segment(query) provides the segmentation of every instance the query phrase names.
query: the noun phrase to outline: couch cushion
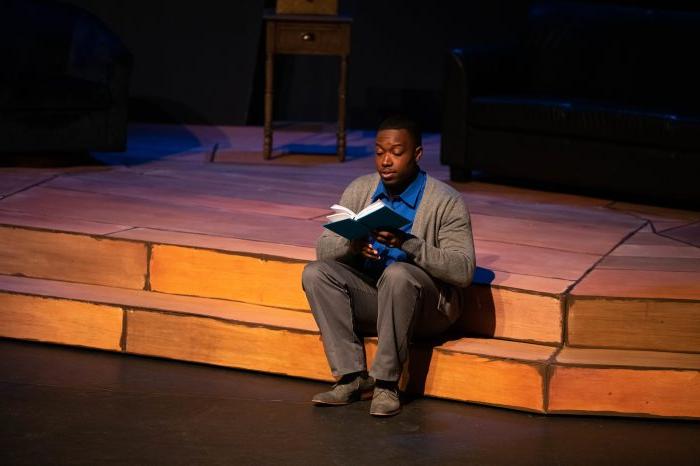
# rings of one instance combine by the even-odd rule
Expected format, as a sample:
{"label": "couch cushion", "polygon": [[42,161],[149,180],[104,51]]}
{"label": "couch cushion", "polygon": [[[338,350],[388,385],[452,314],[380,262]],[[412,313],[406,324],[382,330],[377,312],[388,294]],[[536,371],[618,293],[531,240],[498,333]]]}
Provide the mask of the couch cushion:
{"label": "couch cushion", "polygon": [[7,110],[54,110],[97,109],[110,107],[111,101],[110,91],[107,85],[65,75],[61,76],[26,75],[18,78],[0,78],[0,109]]}
{"label": "couch cushion", "polygon": [[615,105],[605,102],[582,101],[530,96],[479,96],[472,98],[468,112],[469,125],[489,129],[536,132],[564,136],[588,138],[622,143],[650,145],[685,150],[700,150],[700,115],[682,115],[656,110]]}

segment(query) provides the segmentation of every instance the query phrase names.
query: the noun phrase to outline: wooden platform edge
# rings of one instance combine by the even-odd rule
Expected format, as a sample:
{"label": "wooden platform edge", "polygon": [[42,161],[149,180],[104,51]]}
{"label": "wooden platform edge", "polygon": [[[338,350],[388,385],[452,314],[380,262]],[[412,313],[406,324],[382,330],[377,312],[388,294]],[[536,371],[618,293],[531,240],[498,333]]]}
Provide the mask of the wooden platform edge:
{"label": "wooden platform edge", "polygon": [[112,238],[107,236],[93,235],[65,232],[53,232],[45,230],[0,226],[0,242],[13,246],[10,248],[0,249],[0,274],[22,276],[134,289],[143,289],[147,278],[147,244]]}
{"label": "wooden platform edge", "polygon": [[58,299],[42,296],[0,292],[0,336],[14,338],[117,351],[122,350],[123,310],[120,306],[97,304]]}
{"label": "wooden platform edge", "polygon": [[[574,347],[700,353],[700,300],[680,300],[656,298],[585,297],[570,295],[567,300],[566,329],[566,342],[568,346]],[[626,325],[627,322],[636,322],[635,326]]]}
{"label": "wooden platform edge", "polygon": [[[0,223],[0,228],[9,228],[14,229],[49,233],[64,234],[87,237],[98,240],[108,240],[122,242],[141,244],[151,247],[156,246],[171,246],[196,250],[215,252],[220,254],[254,258],[264,260],[296,264],[307,264],[309,260],[288,257],[281,255],[258,252],[242,251],[226,249],[213,248],[163,241],[144,240],[127,237],[114,236],[116,232],[104,234],[89,233],[67,229],[65,230],[12,224]],[[473,285],[481,286],[515,292],[520,292],[538,296],[561,299],[568,293],[558,293],[534,290],[514,287],[510,285],[483,283],[475,281]]]}
{"label": "wooden platform edge", "polygon": [[700,419],[700,370],[650,369],[634,367],[622,368],[614,367],[606,368],[553,364],[550,381],[548,407],[548,413],[557,414],[616,415],[615,416]]}
{"label": "wooden platform edge", "polygon": [[[145,267],[133,271],[141,280],[138,289],[203,298],[214,298],[272,306],[286,309],[309,311],[308,303],[301,287],[301,271],[308,260],[244,251],[240,252],[198,246],[164,243],[103,235],[61,231],[12,225],[12,229],[46,233],[66,234],[98,240],[116,241],[126,244],[138,244],[144,248]],[[518,341],[558,345],[563,341],[563,315],[554,316],[557,306],[563,302],[563,295],[494,284],[483,284],[474,282],[470,296],[490,294],[497,308],[505,306],[512,302],[518,303],[517,295],[527,298],[524,309],[530,317],[521,326],[512,319],[500,319],[508,325],[498,328],[498,332],[492,335],[479,331],[474,334]],[[252,273],[279,276],[282,286],[272,291],[258,280],[248,276]],[[61,267],[55,267],[59,274],[46,277],[22,274],[28,277],[77,282],[60,275]],[[236,270],[247,267],[248,274]],[[9,270],[4,273],[10,275],[17,271]],[[183,257],[192,263],[184,264]],[[496,308],[496,314],[504,311]],[[546,334],[538,335],[542,329]],[[252,267],[254,262],[260,267]],[[215,275],[218,280],[210,280]],[[534,327],[530,322],[538,322]],[[93,283],[86,279],[84,283]]]}
{"label": "wooden platform edge", "polygon": [[[89,343],[69,338],[57,339],[28,334],[13,335],[2,332],[2,337],[98,349],[184,361],[194,362],[324,381],[331,381],[319,334],[247,323],[242,324],[213,317],[187,315],[182,313],[113,307],[117,313],[115,317],[116,330],[112,333],[117,344],[110,346]],[[556,352],[547,361],[536,361],[457,351],[437,347],[432,349],[429,366],[423,390],[418,393],[429,396],[545,414],[587,414],[694,419],[700,418],[700,401],[690,403],[691,412],[665,411],[661,414],[640,410],[580,409],[562,404],[557,399],[557,378],[566,367],[579,371],[617,371],[617,367],[592,367],[581,365],[551,364]],[[627,367],[621,369],[636,374],[662,371],[666,374],[682,373],[700,384],[700,371]],[[85,304],[62,298],[38,297],[33,295],[0,293],[0,297],[24,297],[37,303],[52,305],[55,300],[72,304]],[[367,351],[371,355],[373,342],[367,342]],[[270,348],[284,348],[284,351],[265,351]],[[8,312],[5,305],[0,315]],[[691,400],[695,385],[690,388]],[[520,399],[507,400],[514,395]],[[581,398],[577,391],[575,399]],[[126,314],[126,323],[121,319]]]}
{"label": "wooden platform edge", "polygon": [[[213,317],[113,306],[101,306],[63,298],[54,298],[21,293],[0,293],[0,300],[22,301],[43,319],[28,332],[16,333],[6,332],[7,326],[0,326],[0,337],[114,351],[130,354],[159,357],[325,381],[332,381],[318,331],[314,332],[237,322]],[[530,361],[432,348],[431,360],[442,359],[442,363],[432,364],[426,378],[424,395],[542,413],[541,393],[543,365]],[[87,342],[70,335],[57,338],[45,332],[51,329],[52,309],[56,306],[79,309],[84,305],[106,307],[115,310],[114,325],[109,345]],[[0,322],[3,314],[12,320],[15,316],[5,305],[0,312]],[[523,396],[522,386],[535,387],[528,396]],[[495,389],[489,385],[495,380],[501,382]],[[520,398],[512,403],[507,400],[512,395]],[[457,383],[456,378],[462,377],[465,383]],[[78,316],[75,321],[80,322],[82,316]]]}

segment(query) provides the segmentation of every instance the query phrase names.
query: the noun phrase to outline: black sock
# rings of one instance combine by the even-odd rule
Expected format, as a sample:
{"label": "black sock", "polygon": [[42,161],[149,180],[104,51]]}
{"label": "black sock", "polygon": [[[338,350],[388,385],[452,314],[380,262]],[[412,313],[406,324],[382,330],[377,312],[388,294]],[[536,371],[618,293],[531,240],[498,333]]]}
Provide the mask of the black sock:
{"label": "black sock", "polygon": [[342,375],[340,379],[339,379],[337,383],[340,384],[347,384],[353,381],[359,376],[363,373],[361,372],[352,372],[354,373],[350,373]]}
{"label": "black sock", "polygon": [[377,379],[376,378],[375,385],[375,386],[379,388],[390,389],[396,389],[398,384],[397,381],[388,381]]}

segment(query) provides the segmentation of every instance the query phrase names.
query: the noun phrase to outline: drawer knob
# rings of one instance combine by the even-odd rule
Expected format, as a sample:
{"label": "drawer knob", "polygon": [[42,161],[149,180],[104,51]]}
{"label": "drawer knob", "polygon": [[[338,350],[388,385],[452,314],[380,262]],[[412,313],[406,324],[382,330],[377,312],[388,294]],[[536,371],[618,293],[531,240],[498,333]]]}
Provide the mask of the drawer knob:
{"label": "drawer knob", "polygon": [[304,42],[305,41],[311,42],[315,40],[315,34],[311,32],[306,32],[301,34],[301,38]]}

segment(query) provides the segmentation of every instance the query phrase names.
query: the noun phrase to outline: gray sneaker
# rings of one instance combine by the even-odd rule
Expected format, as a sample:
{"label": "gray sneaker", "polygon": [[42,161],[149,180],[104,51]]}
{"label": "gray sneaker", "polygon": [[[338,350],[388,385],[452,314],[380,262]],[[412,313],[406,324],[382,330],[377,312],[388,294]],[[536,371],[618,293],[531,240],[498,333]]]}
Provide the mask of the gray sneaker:
{"label": "gray sneaker", "polygon": [[344,405],[361,400],[369,400],[372,396],[372,390],[374,386],[374,378],[367,376],[359,375],[349,382],[345,382],[342,378],[338,383],[334,384],[331,390],[314,395],[311,402],[321,405],[331,405],[335,406]]}
{"label": "gray sneaker", "polygon": [[375,387],[370,408],[370,414],[374,416],[392,416],[398,414],[401,410],[401,406],[398,388],[393,388]]}

